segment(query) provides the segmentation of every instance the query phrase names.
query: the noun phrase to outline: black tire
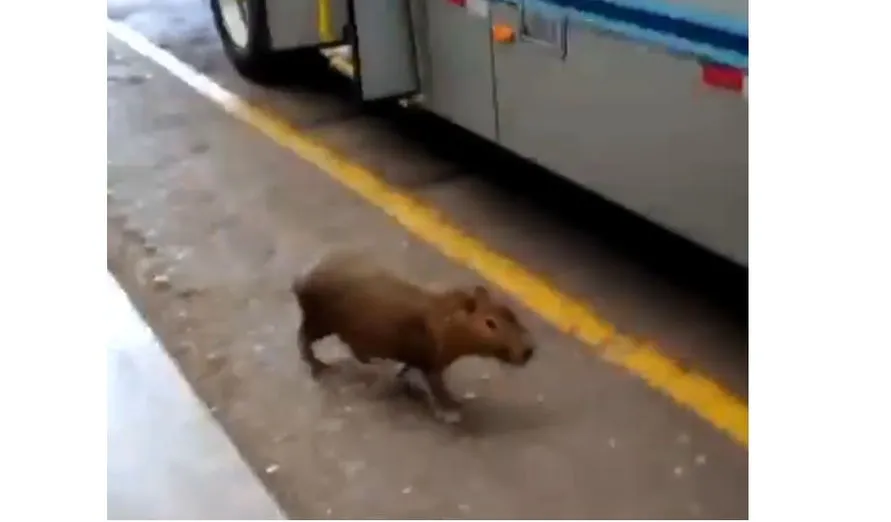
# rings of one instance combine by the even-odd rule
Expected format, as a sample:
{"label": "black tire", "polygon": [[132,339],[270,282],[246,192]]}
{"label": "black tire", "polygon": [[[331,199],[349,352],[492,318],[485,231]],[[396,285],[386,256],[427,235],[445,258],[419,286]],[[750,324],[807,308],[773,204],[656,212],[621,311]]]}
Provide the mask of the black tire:
{"label": "black tire", "polygon": [[209,0],[215,26],[223,44],[224,52],[239,74],[251,81],[263,84],[277,84],[288,82],[299,81],[299,74],[316,71],[325,68],[327,64],[325,59],[316,48],[305,48],[282,51],[276,51],[271,48],[271,39],[267,21],[267,11],[266,0],[246,0],[247,20],[247,44],[242,48],[234,43],[227,29],[223,18],[220,0]]}

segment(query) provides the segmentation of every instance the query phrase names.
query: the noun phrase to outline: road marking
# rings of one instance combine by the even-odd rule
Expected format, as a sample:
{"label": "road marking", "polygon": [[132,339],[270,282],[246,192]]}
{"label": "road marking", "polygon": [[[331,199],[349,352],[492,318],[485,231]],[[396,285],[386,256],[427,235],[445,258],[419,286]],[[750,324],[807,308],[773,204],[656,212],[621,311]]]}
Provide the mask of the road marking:
{"label": "road marking", "polygon": [[122,23],[107,20],[107,32],[143,56],[153,61],[240,120],[254,127],[282,146],[290,150],[386,213],[415,235],[436,248],[448,258],[472,269],[484,278],[499,286],[563,332],[581,341],[605,359],[637,375],[648,384],[694,412],[743,446],[748,447],[748,405],[703,375],[687,370],[658,352],[652,345],[631,339],[618,333],[614,327],[583,302],[562,293],[553,285],[459,229],[433,207],[385,183],[381,178],[297,130],[285,121],[247,102],[151,42],[143,36]]}

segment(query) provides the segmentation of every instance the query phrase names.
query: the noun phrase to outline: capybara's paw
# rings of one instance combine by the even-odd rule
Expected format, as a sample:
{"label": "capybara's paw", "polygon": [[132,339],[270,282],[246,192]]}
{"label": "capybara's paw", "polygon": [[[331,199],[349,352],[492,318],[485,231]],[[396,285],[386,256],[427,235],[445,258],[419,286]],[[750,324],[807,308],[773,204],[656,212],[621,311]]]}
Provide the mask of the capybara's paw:
{"label": "capybara's paw", "polygon": [[452,425],[460,422],[462,418],[461,412],[456,409],[436,409],[435,414],[436,418],[443,423]]}
{"label": "capybara's paw", "polygon": [[329,369],[329,365],[326,364],[320,361],[317,361],[309,364],[310,372],[313,379],[318,379],[325,371]]}
{"label": "capybara's paw", "polygon": [[403,385],[408,392],[418,392],[426,396],[430,396],[431,394],[430,386],[424,376],[421,372],[408,366],[404,366],[398,373],[396,377],[397,381]]}

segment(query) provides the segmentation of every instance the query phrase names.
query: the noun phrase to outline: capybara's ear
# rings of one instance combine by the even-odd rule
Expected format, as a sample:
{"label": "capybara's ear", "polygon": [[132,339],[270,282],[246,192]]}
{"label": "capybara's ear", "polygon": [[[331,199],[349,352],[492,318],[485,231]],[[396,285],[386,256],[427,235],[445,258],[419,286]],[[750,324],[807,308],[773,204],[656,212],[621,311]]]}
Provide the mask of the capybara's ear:
{"label": "capybara's ear", "polygon": [[472,314],[476,311],[478,307],[477,298],[475,292],[471,294],[471,293],[462,292],[462,309],[468,314]]}
{"label": "capybara's ear", "polygon": [[474,313],[477,308],[477,303],[471,291],[463,289],[452,289],[446,294],[448,297],[448,307],[451,312],[461,312],[469,315]]}
{"label": "capybara's ear", "polygon": [[473,295],[474,299],[480,302],[488,302],[491,296],[487,288],[481,285],[478,285],[473,288]]}

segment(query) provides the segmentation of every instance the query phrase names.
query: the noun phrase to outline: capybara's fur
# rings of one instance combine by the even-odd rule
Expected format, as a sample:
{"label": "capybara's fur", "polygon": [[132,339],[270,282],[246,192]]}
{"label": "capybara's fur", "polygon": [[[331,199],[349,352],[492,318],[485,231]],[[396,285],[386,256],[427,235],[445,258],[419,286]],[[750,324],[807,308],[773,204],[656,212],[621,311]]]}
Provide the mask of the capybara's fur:
{"label": "capybara's fur", "polygon": [[303,321],[299,331],[299,344],[302,356],[315,378],[327,366],[316,357],[312,347],[315,342],[335,334],[350,350],[357,360],[368,364],[373,358],[403,362],[402,376],[411,369],[423,373],[435,406],[453,410],[457,403],[446,390],[442,381],[442,372],[459,358],[466,356],[488,357],[517,366],[525,365],[534,355],[534,346],[526,329],[507,305],[496,301],[485,287],[458,288],[441,291],[429,290],[404,280],[357,252],[339,251],[325,257],[291,286],[303,314]]}

